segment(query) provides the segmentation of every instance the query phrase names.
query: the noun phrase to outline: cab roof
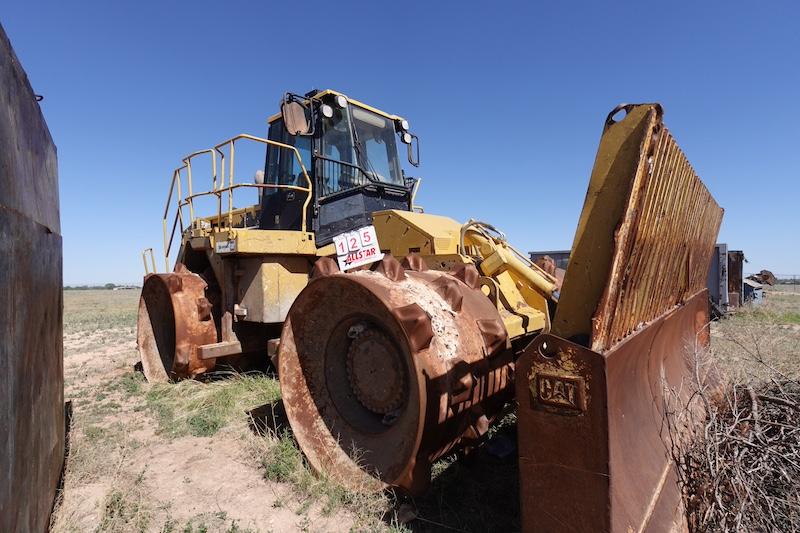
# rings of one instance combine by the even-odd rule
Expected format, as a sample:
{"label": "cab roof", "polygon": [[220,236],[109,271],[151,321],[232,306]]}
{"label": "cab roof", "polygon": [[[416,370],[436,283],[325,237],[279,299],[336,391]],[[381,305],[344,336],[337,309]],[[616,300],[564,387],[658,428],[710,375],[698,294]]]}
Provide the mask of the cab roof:
{"label": "cab roof", "polygon": [[[317,99],[321,99],[329,95],[340,95],[346,97],[349,104],[354,105],[373,112],[393,121],[402,120],[404,119],[399,116],[387,113],[381,110],[359,101],[351,98],[340,92],[331,89],[327,89],[317,93],[308,99],[314,100]],[[268,124],[270,124],[281,117],[281,113],[277,113],[267,118]]]}

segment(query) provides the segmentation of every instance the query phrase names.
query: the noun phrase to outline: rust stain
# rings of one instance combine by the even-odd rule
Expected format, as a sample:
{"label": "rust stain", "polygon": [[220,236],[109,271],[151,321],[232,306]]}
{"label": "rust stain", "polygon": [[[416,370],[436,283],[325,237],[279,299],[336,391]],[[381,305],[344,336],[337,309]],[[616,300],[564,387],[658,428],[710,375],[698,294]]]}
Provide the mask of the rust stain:
{"label": "rust stain", "polygon": [[608,350],[641,327],[681,304],[705,288],[707,274],[723,212],[699,178],[669,131],[658,118],[648,131],[625,213],[614,238],[614,252],[609,279],[593,318],[592,349],[601,352]]}
{"label": "rust stain", "polygon": [[148,275],[145,279],[139,304],[137,324],[137,345],[141,358],[145,375],[149,381],[162,382],[174,379],[190,378],[214,369],[216,359],[200,359],[197,347],[218,342],[217,330],[212,314],[212,307],[205,295],[207,284],[200,275],[190,272],[180,262],[173,273]]}

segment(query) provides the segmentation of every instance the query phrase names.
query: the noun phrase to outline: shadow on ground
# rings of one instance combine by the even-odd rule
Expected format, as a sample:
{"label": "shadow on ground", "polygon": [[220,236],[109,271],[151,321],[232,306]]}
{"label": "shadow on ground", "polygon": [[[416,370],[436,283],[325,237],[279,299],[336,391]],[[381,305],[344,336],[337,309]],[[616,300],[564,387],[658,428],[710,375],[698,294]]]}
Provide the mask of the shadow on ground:
{"label": "shadow on ground", "polygon": [[282,400],[277,401],[260,406],[247,412],[249,419],[248,423],[251,430],[257,435],[262,435],[269,433],[280,435],[287,431],[291,431],[287,415]]}
{"label": "shadow on ground", "polygon": [[[520,531],[519,487],[516,442],[516,426],[512,418],[501,423],[487,442],[468,456],[452,455],[442,459],[434,465],[431,487],[423,496],[414,497],[398,496],[397,508],[409,504],[415,510],[416,518],[405,525],[412,531],[421,533],[451,531],[478,532],[509,532]],[[282,401],[263,405],[248,412],[251,431],[260,435],[270,432],[274,434],[282,434],[291,430]]]}
{"label": "shadow on ground", "polygon": [[435,464],[431,487],[424,496],[409,499],[416,507],[417,519],[406,525],[414,532],[462,531],[469,532],[512,532],[520,530],[518,463],[516,447],[516,427],[509,425],[500,428],[486,444],[467,457],[449,457],[441,460]]}

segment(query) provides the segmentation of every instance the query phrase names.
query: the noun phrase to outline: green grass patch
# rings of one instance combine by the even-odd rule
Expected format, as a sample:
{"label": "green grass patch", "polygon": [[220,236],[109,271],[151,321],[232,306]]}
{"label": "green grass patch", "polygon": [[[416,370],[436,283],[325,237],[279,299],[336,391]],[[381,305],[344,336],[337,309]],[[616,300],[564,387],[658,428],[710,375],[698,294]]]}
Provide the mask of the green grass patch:
{"label": "green grass patch", "polygon": [[264,477],[269,480],[277,482],[289,482],[295,477],[302,468],[302,456],[294,441],[288,432],[284,432],[275,442],[268,453],[262,454],[259,461],[264,473]]}
{"label": "green grass patch", "polygon": [[146,406],[155,419],[157,426],[156,433],[170,437],[174,437],[189,433],[176,419],[176,411],[169,395],[158,389],[153,389],[146,395]]}
{"label": "green grass patch", "polygon": [[225,419],[219,411],[213,411],[211,412],[201,412],[190,415],[186,420],[190,433],[194,436],[212,436],[221,428],[225,425]]}
{"label": "green grass patch", "polygon": [[788,310],[753,307],[736,312],[730,319],[745,324],[772,325],[785,325],[800,324],[800,312]]}
{"label": "green grass patch", "polygon": [[172,438],[186,435],[201,436],[212,436],[224,427],[236,421],[246,422],[247,418],[246,412],[257,407],[277,401],[280,397],[279,384],[274,378],[262,375],[236,374],[227,379],[206,383],[188,380],[174,384],[154,384],[145,395],[146,405],[156,420],[158,433]]}
{"label": "green grass patch", "polygon": [[253,435],[250,440],[250,453],[256,460],[266,480],[292,485],[294,496],[288,501],[281,499],[274,503],[275,507],[290,506],[297,515],[306,517],[313,507],[317,507],[323,516],[331,516],[344,509],[355,518],[354,531],[406,531],[401,526],[385,524],[382,517],[392,508],[392,500],[389,494],[352,491],[343,487],[327,476],[313,472],[298,447],[290,432],[285,430],[279,434],[268,432],[263,435]]}
{"label": "green grass patch", "polygon": [[142,386],[145,383],[144,376],[138,372],[129,372],[123,375],[117,382],[119,385],[119,390],[127,396],[139,396],[142,392]]}

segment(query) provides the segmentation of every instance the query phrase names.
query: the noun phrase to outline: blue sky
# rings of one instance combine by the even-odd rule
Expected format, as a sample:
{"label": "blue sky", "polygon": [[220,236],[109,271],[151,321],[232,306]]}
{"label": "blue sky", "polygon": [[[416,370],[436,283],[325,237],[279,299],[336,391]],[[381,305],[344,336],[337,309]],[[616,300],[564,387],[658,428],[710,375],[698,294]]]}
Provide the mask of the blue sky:
{"label": "blue sky", "polygon": [[[150,245],[161,251],[161,218],[169,177],[183,155],[242,132],[265,136],[265,118],[275,112],[282,92],[331,87],[408,119],[422,141],[422,188],[418,200],[428,211],[464,220],[471,217],[495,223],[523,250],[570,247],[605,115],[617,102],[662,102],[667,124],[726,213],[719,240],[745,252],[750,261],[745,270],[800,274],[800,98],[800,4],[793,2],[610,2],[391,2],[159,2],[3,2],[0,19],[38,94],[46,96],[41,105],[58,148],[65,283],[138,282],[142,274],[140,250]],[[255,168],[240,168],[240,175],[251,177]]]}

